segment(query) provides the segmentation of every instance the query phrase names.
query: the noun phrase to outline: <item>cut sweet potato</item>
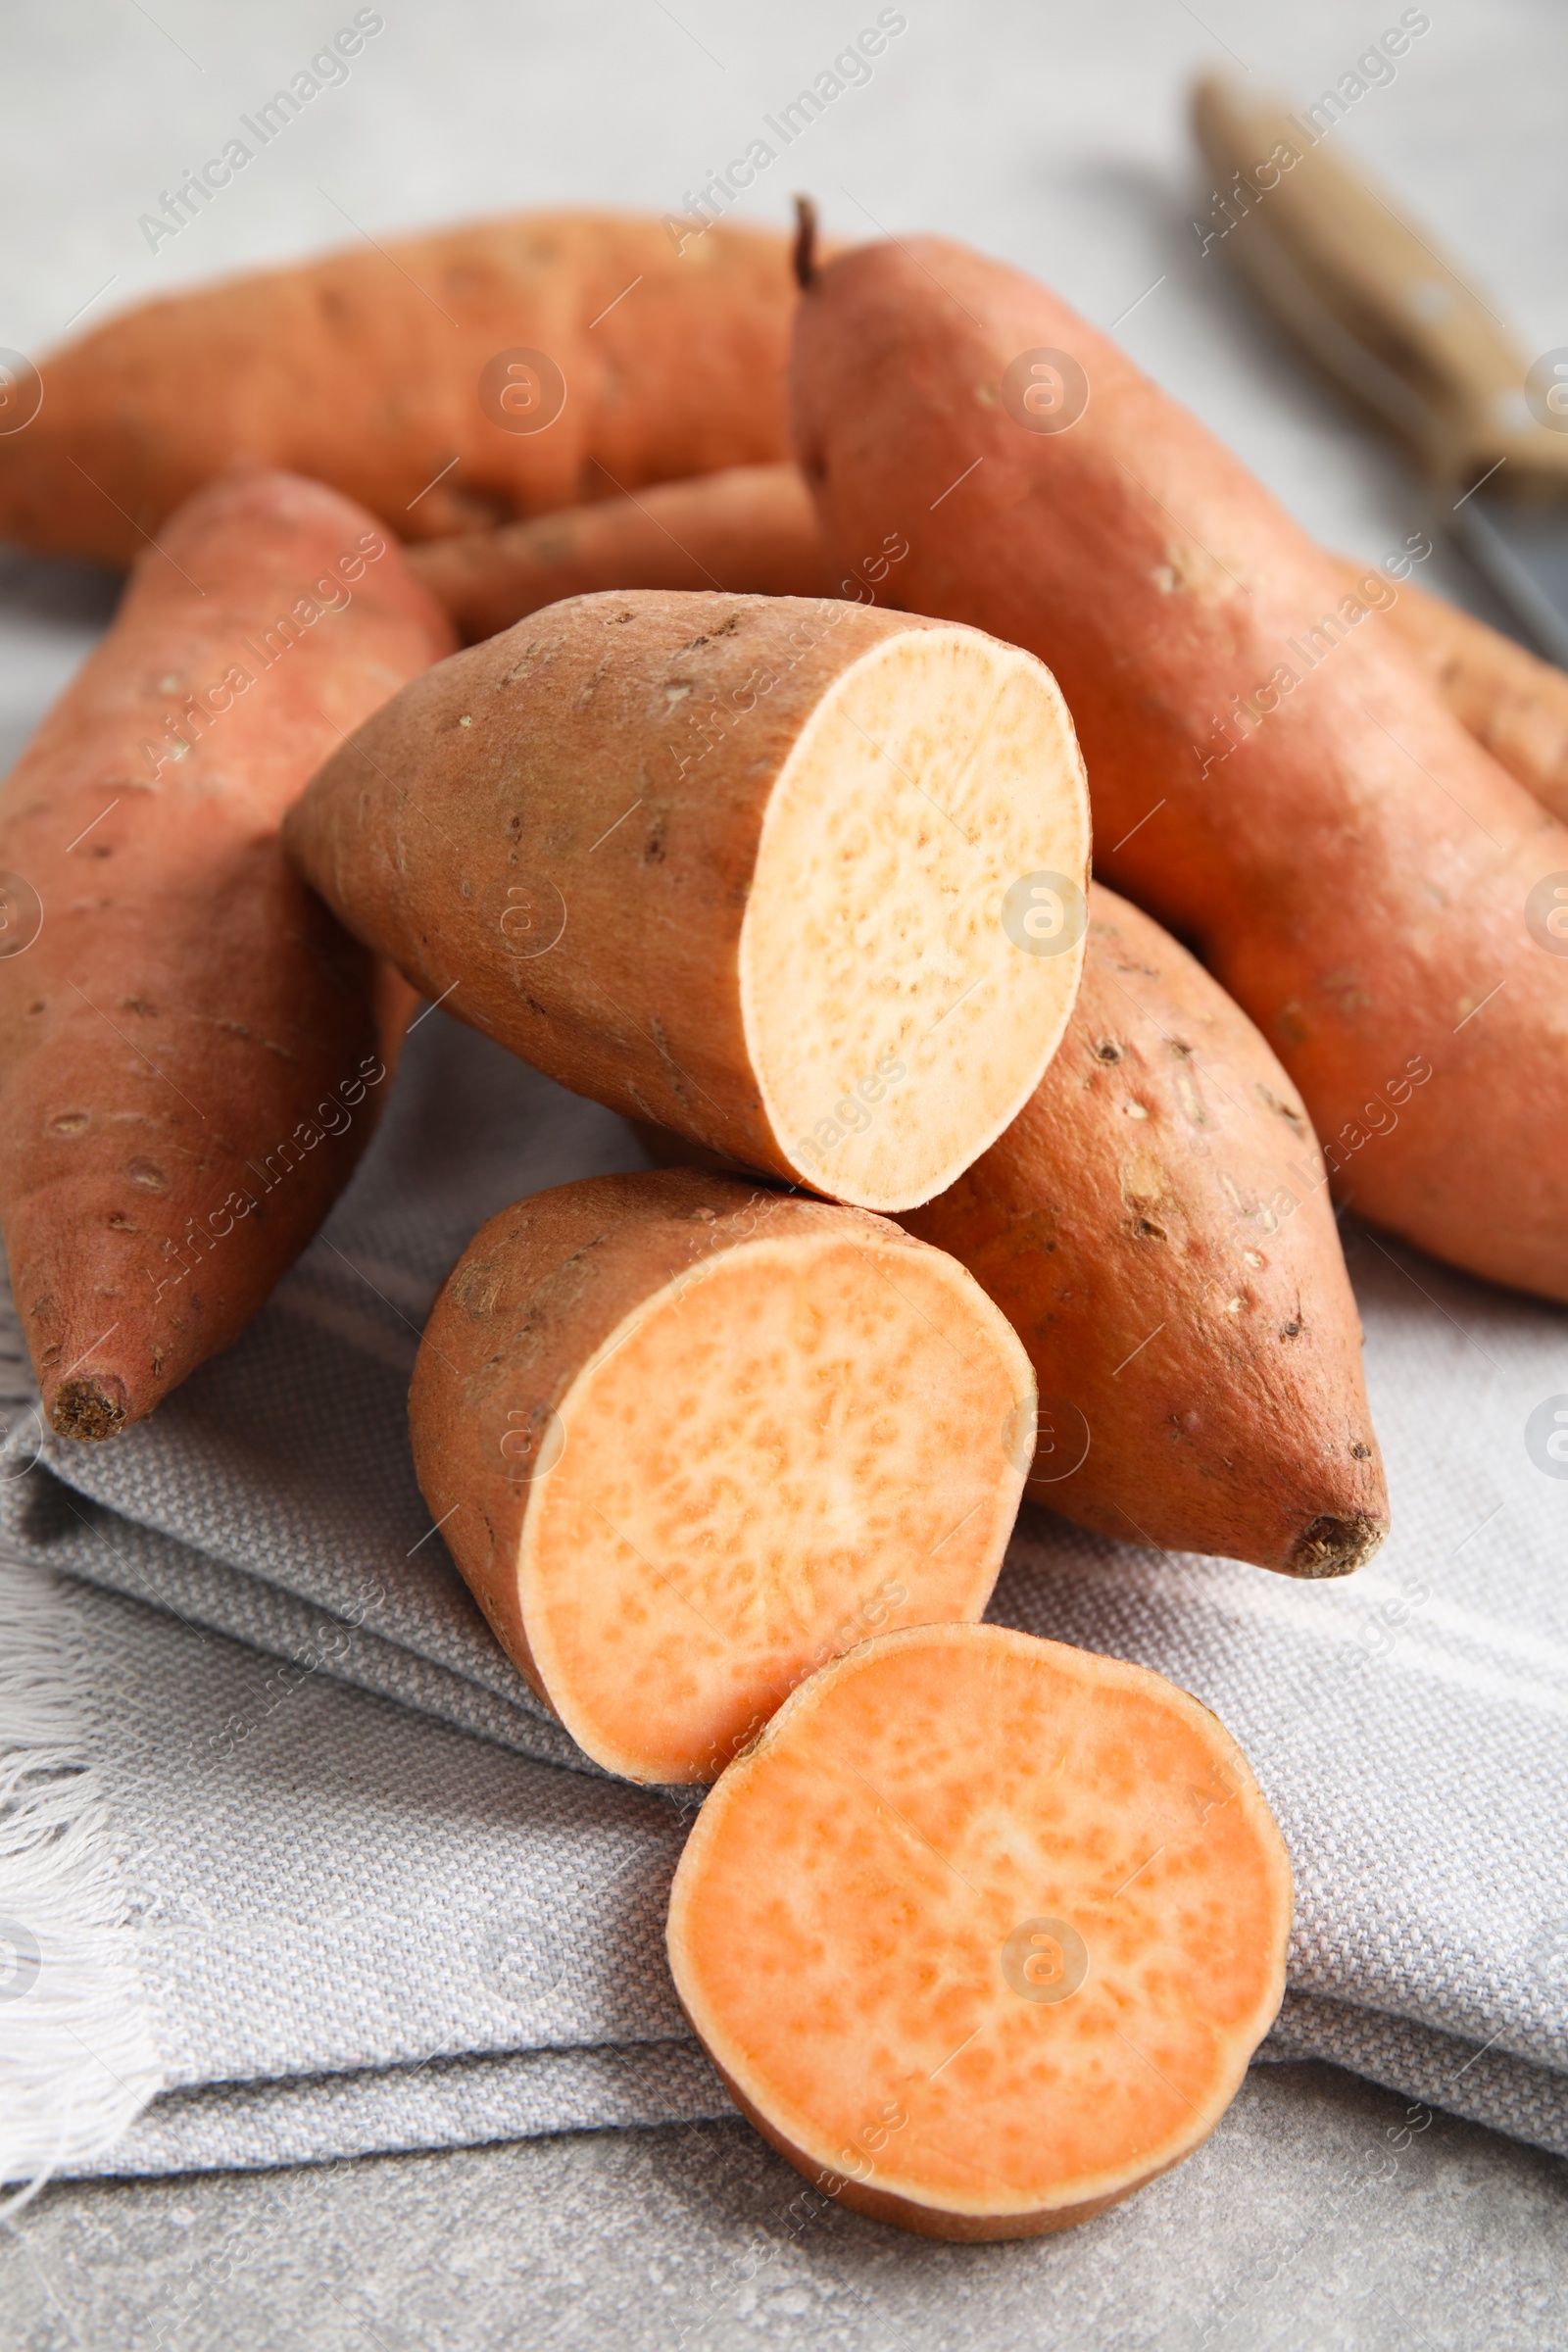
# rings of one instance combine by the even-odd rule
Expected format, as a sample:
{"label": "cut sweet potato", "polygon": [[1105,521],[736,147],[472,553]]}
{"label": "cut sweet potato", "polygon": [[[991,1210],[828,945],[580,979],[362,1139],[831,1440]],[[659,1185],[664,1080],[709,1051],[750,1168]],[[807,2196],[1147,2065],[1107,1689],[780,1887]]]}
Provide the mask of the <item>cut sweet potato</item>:
{"label": "cut sweet potato", "polygon": [[838,593],[857,598],[857,582],[831,577],[812,502],[797,467],[777,465],[732,467],[697,479],[651,486],[635,497],[613,499],[492,530],[471,532],[411,550],[411,565],[454,620],[466,643],[479,642],[550,604],[581,594],[613,589],[719,590],[793,596]]}
{"label": "cut sweet potato", "polygon": [[677,241],[659,219],[620,215],[549,213],[481,221],[201,286],[136,307],[41,360],[41,404],[25,425],[0,437],[0,534],[31,548],[128,563],[182,501],[238,459],[307,473],[356,498],[404,538],[434,538],[732,466],[786,457],[785,362],[797,292],[782,235],[721,223]]}
{"label": "cut sweet potato", "polygon": [[0,794],[0,860],[8,932],[0,944],[0,1209],[17,1303],[52,1424],[63,1436],[103,1440],[142,1417],[202,1360],[231,1343],[304,1246],[353,1170],[380,1107],[412,998],[396,975],[378,972],[283,858],[277,836],[281,812],[330,747],[452,643],[446,621],[368,514],[316,483],[252,469],[226,477],[191,502],[140,561],[111,629],[43,721]]}
{"label": "cut sweet potato", "polygon": [[810,1667],[883,1625],[978,1618],[987,1603],[1012,1524],[1033,1439],[1033,1378],[1017,1338],[962,1267],[879,1218],[687,1170],[584,1180],[533,1198],[490,1220],[450,1276],[427,1325],[411,1392],[411,1427],[419,1485],[452,1553],[507,1651],[591,1757],[634,1781],[710,1781]]}
{"label": "cut sweet potato", "polygon": [[[1414,657],[1466,730],[1559,820],[1568,821],[1568,674],[1464,611],[1407,581],[1400,584],[1384,609],[1386,622]],[[1354,596],[1367,578],[1365,567],[1336,557],[1344,593]]]}
{"label": "cut sweet potato", "polygon": [[1222,2117],[1281,2001],[1293,1891],[1285,1847],[1250,1768],[1216,1717],[1151,1671],[991,1626],[931,1626],[880,1635],[818,1671],[795,1692],[709,1796],[676,1870],[666,1934],[673,1980],[692,2025],[745,2114],[799,2171],[844,2203],[925,2235],[969,2239],[1035,2235],[1095,2216],[1193,2152]]}
{"label": "cut sweet potato", "polygon": [[[1185,937],[1277,1050],[1307,1106],[1341,1192],[1362,1215],[1471,1273],[1568,1299],[1568,1162],[1556,1142],[1568,1124],[1568,960],[1537,933],[1559,913],[1568,833],[1459,727],[1390,628],[1343,589],[1337,569],[1224,449],[1086,321],[1027,276],[938,238],[868,247],[828,264],[802,303],[794,365],[798,447],[833,551],[843,557],[893,527],[908,534],[895,594],[917,610],[986,628],[1049,660],[1070,703],[1092,776],[1101,874]],[[1425,1076],[1394,1126],[1390,1092],[1412,1072]]]}
{"label": "cut sweet potato", "polygon": [[1040,1446],[1028,1492],[1033,1498],[1111,1537],[1236,1557],[1299,1576],[1341,1575],[1361,1565],[1387,1533],[1389,1501],[1364,1386],[1358,1322],[1316,1142],[1293,1085],[1259,1034],[1202,967],[1150,918],[1099,885],[1092,887],[1085,977],[1062,1047],[1029,1103],[1003,1137],[947,1192],[905,1219],[909,1229],[964,1261],[1018,1331],[1032,1357],[1041,1394]]}
{"label": "cut sweet potato", "polygon": [[1049,673],[1032,658],[974,631],[841,603],[652,592],[576,598],[453,659],[394,700],[325,765],[290,817],[285,838],[302,870],[356,934],[450,1009],[572,1089],[823,1194],[879,1210],[911,1206],[952,1181],[1022,1107],[1057,1044],[1078,983],[1088,849],[1087,793],[1070,719]]}

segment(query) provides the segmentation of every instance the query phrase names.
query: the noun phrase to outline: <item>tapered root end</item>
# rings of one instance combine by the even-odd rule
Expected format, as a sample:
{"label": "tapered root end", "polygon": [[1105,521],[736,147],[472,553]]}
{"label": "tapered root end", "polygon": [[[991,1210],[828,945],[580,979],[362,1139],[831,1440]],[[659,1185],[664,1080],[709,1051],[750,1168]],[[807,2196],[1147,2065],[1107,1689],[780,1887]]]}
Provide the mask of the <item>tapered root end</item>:
{"label": "tapered root end", "polygon": [[803,292],[810,289],[816,274],[815,256],[818,228],[817,209],[813,199],[805,195],[798,195],[794,199],[797,222],[797,230],[793,256],[794,273]]}
{"label": "tapered root end", "polygon": [[56,1433],[69,1439],[96,1443],[116,1437],[127,1423],[128,1397],[123,1382],[114,1375],[74,1378],[62,1384],[49,1404],[49,1418]]}
{"label": "tapered root end", "polygon": [[1321,1579],[1347,1575],[1362,1567],[1382,1544],[1388,1531],[1387,1523],[1362,1514],[1347,1518],[1323,1514],[1311,1521],[1298,1541],[1289,1562],[1289,1573],[1304,1578]]}

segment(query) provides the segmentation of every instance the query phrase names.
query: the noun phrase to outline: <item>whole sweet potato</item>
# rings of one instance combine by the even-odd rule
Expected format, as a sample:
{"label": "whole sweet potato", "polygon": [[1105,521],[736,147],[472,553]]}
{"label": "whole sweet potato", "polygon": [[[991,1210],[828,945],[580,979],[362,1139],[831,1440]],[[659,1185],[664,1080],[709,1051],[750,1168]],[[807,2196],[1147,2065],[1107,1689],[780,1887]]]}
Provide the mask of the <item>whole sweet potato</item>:
{"label": "whole sweet potato", "polygon": [[796,292],[782,236],[723,224],[680,240],[651,217],[566,213],[517,216],[330,254],[313,263],[237,277],[144,304],[40,361],[41,405],[26,426],[0,438],[0,535],[36,549],[128,563],[183,500],[237,459],[308,473],[362,502],[402,537],[428,539],[662,481],[786,455],[784,369]]}
{"label": "whole sweet potato", "polygon": [[113,626],[40,726],[0,796],[0,1211],[16,1301],[52,1424],[64,1436],[102,1440],[142,1417],[201,1361],[232,1341],[302,1248],[352,1171],[379,1108],[410,1000],[300,882],[278,846],[279,817],[329,747],[451,644],[445,621],[370,516],[327,489],[284,475],[250,470],[215,484],[183,510],[138,564]]}
{"label": "whole sweet potato", "polygon": [[[836,557],[897,529],[911,541],[894,591],[911,609],[970,622],[1038,653],[1057,674],[1086,747],[1102,872],[1188,939],[1279,1052],[1309,1109],[1342,1192],[1365,1215],[1463,1268],[1522,1288],[1568,1299],[1568,962],[1540,932],[1568,869],[1568,833],[1468,737],[1392,633],[1344,589],[1337,569],[1229,454],[1102,336],[1028,276],[941,239],[865,247],[829,263],[803,303],[794,363],[798,449]],[[1433,1073],[1394,1118],[1393,1091],[1415,1066]]]}
{"label": "whole sweet potato", "polygon": [[427,1323],[410,1394],[410,1428],[418,1482],[452,1554],[507,1652],[586,1751],[609,1770],[645,1782],[711,1782],[813,1665],[888,1625],[977,1620],[988,1602],[1016,1514],[1034,1416],[1034,1381],[1017,1336],[963,1267],[880,1217],[688,1169],[591,1178],[535,1195],[490,1219],[453,1269]]}

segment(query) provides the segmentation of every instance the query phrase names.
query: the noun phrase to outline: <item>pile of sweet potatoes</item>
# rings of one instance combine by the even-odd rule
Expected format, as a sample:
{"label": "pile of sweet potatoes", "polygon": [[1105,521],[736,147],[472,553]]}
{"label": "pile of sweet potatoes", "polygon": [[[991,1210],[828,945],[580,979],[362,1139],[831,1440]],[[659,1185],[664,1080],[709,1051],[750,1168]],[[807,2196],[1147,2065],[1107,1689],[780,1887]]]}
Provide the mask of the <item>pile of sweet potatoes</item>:
{"label": "pile of sweet potatoes", "polygon": [[42,363],[43,406],[0,444],[0,532],[33,548],[136,562],[116,621],[0,790],[0,1224],[46,1417],[61,1439],[119,1441],[254,1316],[346,1182],[386,1095],[418,995],[637,1123],[657,1168],[522,1200],[474,1236],[432,1312],[410,1397],[415,1463],[453,1556],[515,1665],[605,1770],[713,1788],[676,1878],[668,1952],[686,2011],[746,2114],[829,2194],[941,2236],[1019,2235],[1087,2218],[1181,2158],[1214,2126],[1281,1997],[1291,1876],[1263,1796],[1220,1725],[1155,1675],[981,1624],[1023,1494],[1109,1537],[1333,1578],[1377,1548],[1389,1510],[1333,1200],[1477,1274],[1568,1299],[1568,1172],[1553,1146],[1568,1093],[1568,957],[1542,950],[1541,896],[1568,871],[1568,692],[1559,676],[1410,590],[1380,592],[1309,544],[1221,447],[1046,288],[958,245],[884,242],[839,254],[732,228],[678,242],[647,220],[551,216],[483,224],[149,305]]}

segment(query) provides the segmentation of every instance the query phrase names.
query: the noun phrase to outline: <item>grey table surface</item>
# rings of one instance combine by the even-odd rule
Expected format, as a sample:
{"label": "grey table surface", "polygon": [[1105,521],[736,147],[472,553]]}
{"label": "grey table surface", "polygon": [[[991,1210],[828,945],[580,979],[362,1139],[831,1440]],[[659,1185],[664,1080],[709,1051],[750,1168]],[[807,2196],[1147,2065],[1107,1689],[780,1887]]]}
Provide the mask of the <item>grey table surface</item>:
{"label": "grey table surface", "polygon": [[[921,2346],[1540,2347],[1568,2342],[1568,2165],[1318,2066],[1257,2068],[1209,2145],[1128,2205],[1064,2237],[993,2248],[927,2245],[837,2210],[803,2220],[796,2179],[740,2123],[597,2134],[281,2172],[53,2187],[0,2228],[0,2352],[72,2345],[475,2347],[502,2344]],[[151,248],[140,217],[355,13],[296,0],[242,14],[205,0],[68,0],[7,18],[0,94],[0,181],[10,234],[0,269],[0,343],[35,353],[128,302],[231,269],[509,206],[609,202],[668,211],[838,54],[877,8],[754,0],[597,0],[569,12],[524,0],[388,1],[347,82],[322,95],[199,220]],[[1184,122],[1190,76],[1217,65],[1298,101],[1340,81],[1400,8],[1323,0],[1309,10],[1243,0],[907,0],[884,57],[744,199],[745,217],[782,220],[793,188],[810,187],[836,234],[932,226],[968,239],[1046,275],[1220,432],[1312,531],[1371,561],[1442,518],[1404,465],[1274,340],[1187,224],[1206,195]],[[1568,15],[1548,0],[1435,0],[1393,79],[1370,80],[1334,135],[1402,192],[1515,321],[1531,354],[1567,344],[1568,148],[1560,137]],[[66,566],[44,573],[0,555],[0,760],[9,760],[108,614],[106,584]],[[1485,611],[1486,597],[1440,544],[1427,580]]]}
{"label": "grey table surface", "polygon": [[336,2167],[48,2190],[0,2244],[0,2348],[151,2345],[451,2352],[612,2343],[645,2352],[808,2344],[851,2352],[930,2352],[997,2346],[1175,2352],[1354,2352],[1389,2345],[1535,2352],[1568,2341],[1568,2165],[1452,2118],[1432,2114],[1325,2066],[1256,2068],[1213,2138],[1179,2171],[1087,2227],[1030,2243],[965,2247],[915,2240],[846,2211],[802,2214],[799,2179],[739,2121],[658,2131],[579,2133],[437,2155],[371,2158]]}

